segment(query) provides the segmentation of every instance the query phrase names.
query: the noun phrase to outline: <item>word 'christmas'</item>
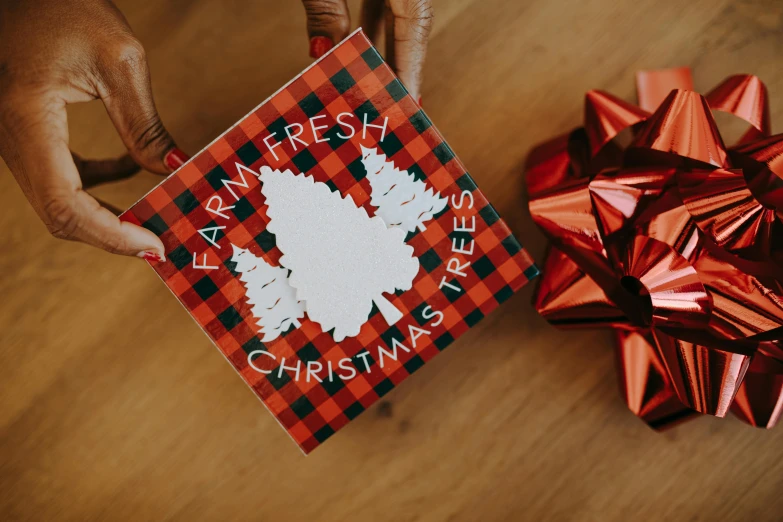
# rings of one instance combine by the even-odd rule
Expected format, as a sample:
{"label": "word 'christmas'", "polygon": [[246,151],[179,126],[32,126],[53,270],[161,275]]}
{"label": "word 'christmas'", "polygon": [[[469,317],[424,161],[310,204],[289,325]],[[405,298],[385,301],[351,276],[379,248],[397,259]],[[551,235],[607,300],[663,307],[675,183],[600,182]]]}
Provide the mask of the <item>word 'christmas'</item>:
{"label": "word 'christmas'", "polygon": [[[325,380],[332,382],[337,378],[344,380],[350,380],[354,378],[360,373],[371,373],[372,356],[365,348],[353,357],[343,357],[334,364],[331,360],[323,361],[308,361],[304,363],[299,358],[287,365],[285,356],[279,360],[274,354],[265,350],[255,350],[250,352],[247,357],[248,365],[258,372],[266,375],[277,374],[278,379],[282,377],[284,372],[293,372],[293,380],[311,382],[311,380],[321,383]],[[410,347],[406,346],[403,341],[392,338],[390,351],[377,344],[377,361],[379,368],[383,369],[389,360],[398,361],[400,355],[398,349],[403,352],[410,353],[417,348],[417,342],[420,337],[432,335],[430,330],[409,325]],[[422,311],[422,316],[426,319],[437,318],[426,326],[433,328],[441,324],[443,317],[442,312],[435,312],[428,306]],[[256,364],[257,361],[269,359],[275,365],[280,364],[276,368],[266,369]],[[359,361],[358,366],[353,360]]]}

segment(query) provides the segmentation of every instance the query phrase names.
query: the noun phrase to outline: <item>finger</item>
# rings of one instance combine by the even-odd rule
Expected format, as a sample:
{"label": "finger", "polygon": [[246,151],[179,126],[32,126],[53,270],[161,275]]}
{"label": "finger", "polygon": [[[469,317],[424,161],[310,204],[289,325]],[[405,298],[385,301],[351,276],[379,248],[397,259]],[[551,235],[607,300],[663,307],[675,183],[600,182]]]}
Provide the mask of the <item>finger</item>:
{"label": "finger", "polygon": [[377,45],[377,43],[384,17],[385,5],[385,0],[363,0],[361,14],[361,26],[368,38]]}
{"label": "finger", "polygon": [[114,159],[96,160],[85,160],[78,155],[72,152],[73,161],[80,175],[84,190],[103,183],[117,181],[128,178],[132,176],[139,171],[139,166],[129,154],[124,155],[119,158]]}
{"label": "finger", "polygon": [[396,72],[399,78],[414,99],[419,100],[421,91],[422,70],[433,19],[433,12],[431,0],[385,0],[389,10],[387,14],[386,54],[387,61]]}
{"label": "finger", "polygon": [[52,235],[58,238],[81,241],[113,253],[143,257],[149,253],[163,259],[164,249],[161,240],[153,233],[139,226],[122,222],[82,189],[82,182],[68,146],[68,132],[64,102],[50,102],[44,106],[39,103],[18,105],[11,122],[5,121],[0,126],[12,130],[4,136],[7,146],[13,150],[9,167],[20,182],[27,187],[26,195]]}
{"label": "finger", "polygon": [[154,104],[147,61],[143,48],[139,42],[129,37],[125,37],[108,52],[101,67],[101,84],[98,91],[110,117],[134,160],[140,165],[151,172],[162,174],[170,173],[183,163],[183,153],[177,149],[173,139],[163,124]]}
{"label": "finger", "polygon": [[336,44],[346,37],[350,30],[350,18],[348,8],[345,0],[302,0],[307,18],[307,30],[310,41],[310,56],[314,58],[320,58]]}

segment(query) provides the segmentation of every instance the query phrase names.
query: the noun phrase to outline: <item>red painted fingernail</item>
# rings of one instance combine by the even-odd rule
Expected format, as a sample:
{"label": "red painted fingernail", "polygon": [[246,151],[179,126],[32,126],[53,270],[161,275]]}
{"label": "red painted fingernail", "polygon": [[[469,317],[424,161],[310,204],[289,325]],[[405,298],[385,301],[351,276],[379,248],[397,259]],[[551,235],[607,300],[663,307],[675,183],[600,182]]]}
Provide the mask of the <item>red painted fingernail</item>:
{"label": "red painted fingernail", "polygon": [[175,147],[168,152],[164,158],[164,162],[167,167],[172,171],[174,171],[180,167],[190,159],[183,151]]}
{"label": "red painted fingernail", "polygon": [[320,58],[335,46],[330,38],[323,36],[317,36],[310,39],[310,56],[316,59]]}
{"label": "red painted fingernail", "polygon": [[421,108],[422,104],[422,97],[419,97],[418,100],[418,104]]}
{"label": "red painted fingernail", "polygon": [[165,258],[161,258],[157,253],[151,252],[145,252],[141,257],[145,260],[149,262],[153,262],[157,263],[166,261],[165,260]]}

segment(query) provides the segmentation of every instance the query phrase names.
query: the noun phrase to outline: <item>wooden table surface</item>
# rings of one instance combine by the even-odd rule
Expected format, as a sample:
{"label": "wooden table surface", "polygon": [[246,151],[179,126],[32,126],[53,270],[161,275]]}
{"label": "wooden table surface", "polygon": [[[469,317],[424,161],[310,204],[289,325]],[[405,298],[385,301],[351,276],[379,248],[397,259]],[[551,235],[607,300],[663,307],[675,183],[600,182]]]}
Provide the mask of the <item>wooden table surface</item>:
{"label": "wooden table surface", "polygon": [[[770,521],[783,519],[783,427],[767,432],[732,419],[701,418],[659,435],[627,411],[618,393],[610,337],[605,331],[561,332],[549,326],[531,309],[532,284],[305,459],[145,263],[50,238],[3,165],[0,175],[0,368],[0,520],[432,521],[662,521]],[[747,72],[759,75],[770,89],[773,127],[783,130],[783,4],[772,0],[638,0],[631,2],[564,0],[439,0],[426,69],[424,107],[522,242],[540,259],[546,242],[531,222],[523,200],[522,165],[532,145],[579,123],[584,90],[597,87],[633,100],[636,69],[691,65],[698,90],[706,91],[730,73]],[[118,3],[148,51],[157,105],[166,124],[185,151],[194,153],[309,64],[303,10],[298,1],[126,0]],[[123,149],[99,103],[70,109],[73,150],[90,157],[118,155]],[[127,207],[160,180],[146,172],[132,179],[94,192],[119,207]],[[358,1],[350,2],[358,20]]]}

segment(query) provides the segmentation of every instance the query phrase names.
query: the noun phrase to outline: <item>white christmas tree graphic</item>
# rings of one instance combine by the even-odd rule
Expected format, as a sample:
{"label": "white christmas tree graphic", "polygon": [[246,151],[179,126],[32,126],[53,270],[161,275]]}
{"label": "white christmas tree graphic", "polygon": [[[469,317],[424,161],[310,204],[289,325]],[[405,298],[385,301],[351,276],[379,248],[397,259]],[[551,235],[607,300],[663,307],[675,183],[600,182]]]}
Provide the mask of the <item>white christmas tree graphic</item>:
{"label": "white christmas tree graphic", "polygon": [[390,326],[404,315],[381,294],[410,289],[419,268],[418,259],[413,256],[413,248],[405,244],[405,231],[388,227],[380,217],[369,217],[364,209],[356,206],[352,199],[331,191],[327,185],[302,174],[294,175],[289,169],[283,172],[263,166],[260,171],[261,189],[266,199],[270,221],[268,229],[275,234],[277,245],[283,253],[279,263],[291,271],[289,282],[296,290],[296,299],[305,302],[308,317],[320,325],[325,332],[334,328],[333,338],[338,342],[349,336],[356,336],[368,318],[374,302]]}
{"label": "white christmas tree graphic", "polygon": [[288,279],[288,270],[284,268],[271,266],[248,250],[232,245],[233,249],[232,262],[236,263],[236,271],[240,273],[240,280],[244,284],[249,303],[252,307],[251,311],[260,328],[259,332],[263,334],[262,341],[267,342],[273,340],[289,329],[292,325],[298,328],[300,324],[298,320],[304,316],[304,304],[296,299],[295,291],[290,285]]}
{"label": "white christmas tree graphic", "polygon": [[426,228],[424,223],[432,218],[446,207],[448,201],[426,185],[423,181],[416,180],[414,175],[394,166],[393,161],[387,161],[385,154],[380,154],[373,148],[366,148],[362,146],[362,161],[365,167],[372,191],[371,198],[371,204],[379,209],[374,213],[381,217],[389,227],[398,227],[410,233],[418,228],[423,232]]}

